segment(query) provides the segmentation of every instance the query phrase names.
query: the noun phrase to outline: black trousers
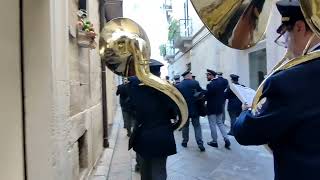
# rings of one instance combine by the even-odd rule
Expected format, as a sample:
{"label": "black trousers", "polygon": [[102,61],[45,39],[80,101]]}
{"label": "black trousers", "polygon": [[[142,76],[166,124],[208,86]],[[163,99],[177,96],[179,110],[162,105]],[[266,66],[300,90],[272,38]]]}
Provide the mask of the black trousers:
{"label": "black trousers", "polygon": [[166,165],[167,157],[148,158],[144,158],[140,156],[141,166],[141,180],[166,180],[167,178]]}
{"label": "black trousers", "polygon": [[230,118],[231,124],[230,131],[232,134],[232,131],[233,133],[232,128],[235,122],[237,117],[241,114],[241,111],[228,111]]}

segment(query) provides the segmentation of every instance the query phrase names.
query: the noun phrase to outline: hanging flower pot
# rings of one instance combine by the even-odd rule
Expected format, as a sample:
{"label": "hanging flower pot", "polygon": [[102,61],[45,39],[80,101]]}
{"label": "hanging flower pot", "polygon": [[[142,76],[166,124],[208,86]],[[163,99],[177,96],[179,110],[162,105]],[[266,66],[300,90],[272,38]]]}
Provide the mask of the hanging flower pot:
{"label": "hanging flower pot", "polygon": [[78,14],[80,19],[77,24],[77,42],[80,47],[94,49],[96,48],[97,44],[95,41],[95,38],[97,35],[94,29],[93,25],[90,21],[86,19],[86,13],[84,16],[84,12],[82,9],[80,14],[79,12]]}
{"label": "hanging flower pot", "polygon": [[95,47],[91,45],[93,44],[96,44],[95,40],[94,42],[95,36],[91,36],[93,35],[88,32],[79,30],[78,29],[77,36],[77,42],[80,47],[86,48],[90,48]]}

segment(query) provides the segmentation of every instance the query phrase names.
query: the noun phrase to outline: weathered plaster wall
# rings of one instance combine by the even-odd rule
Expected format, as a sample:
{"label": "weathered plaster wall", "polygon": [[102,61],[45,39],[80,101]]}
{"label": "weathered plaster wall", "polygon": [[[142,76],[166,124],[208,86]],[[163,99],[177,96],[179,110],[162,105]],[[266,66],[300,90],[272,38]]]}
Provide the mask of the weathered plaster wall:
{"label": "weathered plaster wall", "polygon": [[21,104],[22,100],[21,94],[20,61],[20,45],[19,4],[19,0],[12,0],[10,1],[4,1],[0,7],[0,21],[5,22],[0,29],[0,52],[1,56],[0,65],[0,80],[1,84],[0,105],[0,142],[1,146],[0,151],[0,179],[7,180],[24,180],[23,152],[22,119],[22,108]]}
{"label": "weathered plaster wall", "polygon": [[[102,104],[101,91],[101,64],[98,49],[90,50],[86,48],[79,47],[75,36],[75,28],[78,18],[76,14],[78,10],[78,0],[67,0],[35,1],[25,0],[25,42],[26,72],[25,77],[26,81],[27,149],[28,178],[34,180],[52,179],[57,180],[73,180],[86,179],[91,172],[102,152],[103,148]],[[95,30],[99,33],[99,0],[87,0],[87,8],[90,20],[94,25]],[[108,104],[109,122],[115,112],[109,109],[114,107],[113,89],[115,85],[113,84],[114,76],[111,72],[107,74],[108,82]],[[97,44],[99,36],[96,40]]]}

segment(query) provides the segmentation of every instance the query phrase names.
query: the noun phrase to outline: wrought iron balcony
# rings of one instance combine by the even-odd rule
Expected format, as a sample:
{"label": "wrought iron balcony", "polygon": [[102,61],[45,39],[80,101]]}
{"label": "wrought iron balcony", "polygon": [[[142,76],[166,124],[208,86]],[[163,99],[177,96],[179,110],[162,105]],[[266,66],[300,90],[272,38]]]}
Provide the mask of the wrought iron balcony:
{"label": "wrought iron balcony", "polygon": [[171,10],[172,12],[172,0],[164,0],[163,7],[165,10]]}
{"label": "wrought iron balcony", "polygon": [[173,41],[169,41],[165,44],[161,46],[163,47],[160,47],[160,53],[168,63],[172,63],[174,60],[175,55],[177,52],[177,48],[176,50],[173,46]]}
{"label": "wrought iron balcony", "polygon": [[165,12],[166,16],[167,22],[170,22],[172,18],[172,1],[170,0],[165,0],[163,4],[163,8]]}
{"label": "wrought iron balcony", "polygon": [[179,22],[179,35],[175,37],[173,45],[174,48],[178,48],[180,51],[184,52],[189,49],[192,45],[192,36],[193,34],[192,23],[191,19],[180,19]]}

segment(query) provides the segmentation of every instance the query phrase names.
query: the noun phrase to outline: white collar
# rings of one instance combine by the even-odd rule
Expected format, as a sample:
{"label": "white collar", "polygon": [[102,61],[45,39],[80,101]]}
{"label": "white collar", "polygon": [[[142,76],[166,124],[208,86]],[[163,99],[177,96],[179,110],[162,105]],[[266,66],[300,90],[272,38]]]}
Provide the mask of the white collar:
{"label": "white collar", "polygon": [[214,77],[216,78],[213,78],[209,81],[212,81],[218,79],[218,77]]}
{"label": "white collar", "polygon": [[317,44],[313,46],[313,47],[308,50],[308,52],[312,52],[313,51],[320,46],[320,43],[317,43]]}

